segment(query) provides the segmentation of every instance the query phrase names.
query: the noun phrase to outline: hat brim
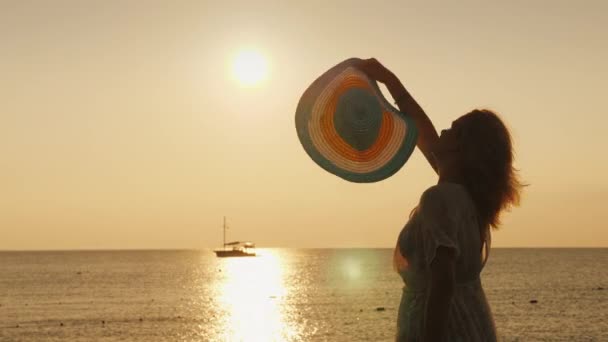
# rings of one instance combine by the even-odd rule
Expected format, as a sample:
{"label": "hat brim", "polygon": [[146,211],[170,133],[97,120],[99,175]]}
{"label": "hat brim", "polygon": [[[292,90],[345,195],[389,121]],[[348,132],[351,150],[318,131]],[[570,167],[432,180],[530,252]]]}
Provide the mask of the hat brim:
{"label": "hat brim", "polygon": [[307,154],[320,166],[327,171],[348,181],[359,183],[367,183],[376,182],[390,177],[403,167],[415,148],[418,133],[412,118],[400,112],[385,99],[376,82],[355,67],[361,60],[357,58],[351,58],[336,65],[316,79],[306,90],[301,97],[296,110],[295,120],[298,137]]}

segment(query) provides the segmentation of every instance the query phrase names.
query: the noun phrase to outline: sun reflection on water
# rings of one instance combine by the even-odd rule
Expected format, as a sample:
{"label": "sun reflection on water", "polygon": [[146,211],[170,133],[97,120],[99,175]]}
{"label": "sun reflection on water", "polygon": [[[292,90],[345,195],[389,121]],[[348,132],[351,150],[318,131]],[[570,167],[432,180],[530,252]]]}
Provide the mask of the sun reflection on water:
{"label": "sun reflection on water", "polygon": [[225,258],[219,261],[223,276],[219,286],[219,300],[225,311],[223,335],[221,339],[225,341],[281,341],[294,339],[298,332],[291,328],[284,310],[284,301],[287,291],[284,285],[284,265],[282,259],[275,251],[265,250],[258,250],[258,257],[232,258]]}

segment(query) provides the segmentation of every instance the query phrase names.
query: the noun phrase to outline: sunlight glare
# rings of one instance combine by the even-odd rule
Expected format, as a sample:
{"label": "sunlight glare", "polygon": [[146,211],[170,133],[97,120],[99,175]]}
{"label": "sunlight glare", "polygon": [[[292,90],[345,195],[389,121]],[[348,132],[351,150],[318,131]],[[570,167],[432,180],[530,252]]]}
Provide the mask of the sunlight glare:
{"label": "sunlight glare", "polygon": [[253,86],[257,85],[266,79],[268,71],[268,67],[266,59],[261,53],[255,50],[245,50],[238,53],[233,63],[233,75],[239,83],[245,86]]}
{"label": "sunlight glare", "polygon": [[223,305],[229,311],[228,319],[225,323],[223,340],[267,341],[291,339],[299,334],[285,320],[281,305],[287,293],[283,283],[283,266],[279,257],[271,251],[262,251],[258,250],[259,256],[254,258],[236,258],[223,260],[226,278],[222,285],[220,299]]}
{"label": "sunlight glare", "polygon": [[360,265],[358,261],[359,260],[349,259],[344,262],[343,266],[343,270],[348,278],[352,280],[356,280],[357,279],[361,276],[361,272]]}

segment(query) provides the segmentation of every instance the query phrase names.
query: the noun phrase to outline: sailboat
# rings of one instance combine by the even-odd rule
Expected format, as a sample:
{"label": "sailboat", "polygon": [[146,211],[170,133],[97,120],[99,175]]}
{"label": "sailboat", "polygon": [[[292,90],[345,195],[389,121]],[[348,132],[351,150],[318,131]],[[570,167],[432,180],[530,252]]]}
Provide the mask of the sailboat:
{"label": "sailboat", "polygon": [[240,241],[226,242],[226,231],[227,227],[226,222],[226,217],[224,217],[223,232],[223,248],[214,250],[217,257],[241,257],[256,256],[255,249],[255,244],[251,242],[245,241]]}

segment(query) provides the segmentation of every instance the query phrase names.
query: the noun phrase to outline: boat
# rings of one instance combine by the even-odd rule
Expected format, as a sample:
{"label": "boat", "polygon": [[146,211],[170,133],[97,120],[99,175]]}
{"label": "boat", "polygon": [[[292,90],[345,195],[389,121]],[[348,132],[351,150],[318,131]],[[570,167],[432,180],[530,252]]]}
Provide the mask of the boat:
{"label": "boat", "polygon": [[228,228],[226,224],[226,219],[224,216],[223,235],[223,247],[220,249],[215,249],[214,252],[217,257],[249,257],[256,256],[255,248],[255,244],[251,242],[247,241],[240,241],[226,242],[226,229]]}

